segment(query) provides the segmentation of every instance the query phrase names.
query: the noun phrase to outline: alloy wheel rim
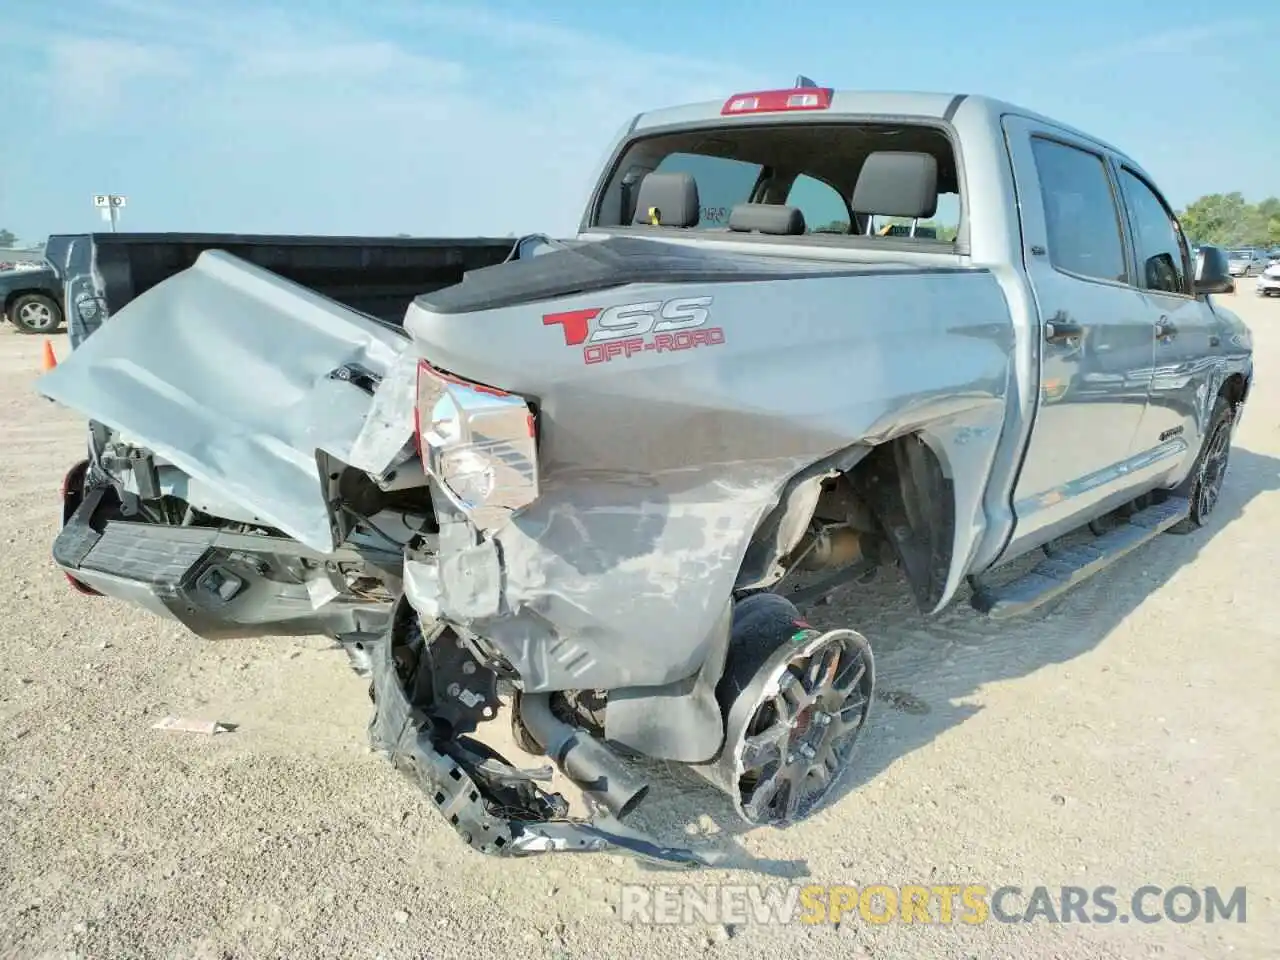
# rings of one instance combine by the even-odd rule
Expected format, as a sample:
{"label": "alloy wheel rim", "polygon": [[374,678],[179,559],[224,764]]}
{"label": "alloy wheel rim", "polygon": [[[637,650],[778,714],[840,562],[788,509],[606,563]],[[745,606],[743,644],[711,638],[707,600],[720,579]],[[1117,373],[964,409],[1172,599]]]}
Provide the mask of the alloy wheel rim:
{"label": "alloy wheel rim", "polygon": [[1229,460],[1230,420],[1223,420],[1212,436],[1203,461],[1197,495],[1197,506],[1200,517],[1207,517],[1213,510],[1219,500]]}
{"label": "alloy wheel rim", "polygon": [[25,326],[31,329],[45,330],[53,325],[53,312],[47,305],[39,303],[27,303],[19,311],[19,316]]}
{"label": "alloy wheel rim", "polygon": [[874,671],[865,642],[852,631],[834,631],[824,635],[812,630],[811,642],[784,662],[777,676],[776,692],[760,703],[747,727],[740,753],[738,786],[741,809],[751,822],[781,825],[803,819],[826,798],[848,765],[856,740],[866,721],[871,703]]}

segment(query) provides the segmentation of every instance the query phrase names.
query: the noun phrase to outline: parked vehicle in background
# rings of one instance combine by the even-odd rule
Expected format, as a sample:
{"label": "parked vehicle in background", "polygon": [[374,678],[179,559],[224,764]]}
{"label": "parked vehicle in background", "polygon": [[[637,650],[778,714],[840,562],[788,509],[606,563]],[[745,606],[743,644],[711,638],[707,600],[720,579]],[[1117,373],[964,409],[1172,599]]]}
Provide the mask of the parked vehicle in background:
{"label": "parked vehicle in background", "polygon": [[47,262],[13,261],[0,265],[0,313],[20,332],[30,334],[53,334],[61,327],[64,316],[61,283],[55,270]]}
{"label": "parked vehicle in background", "polygon": [[[1029,612],[1166,531],[1188,533],[1208,524],[1223,488],[1233,431],[1249,396],[1253,367],[1250,330],[1213,296],[1230,283],[1225,252],[1205,245],[1193,264],[1177,216],[1136,161],[1097,138],[1016,106],[970,95],[843,92],[801,84],[634,116],[600,169],[574,241],[531,237],[491,253],[498,265],[427,278],[398,326],[346,307],[395,255],[380,251],[336,285],[321,256],[308,272],[249,245],[151,246],[103,322],[36,389],[90,419],[89,454],[68,471],[53,558],[74,584],[142,606],[210,638],[328,632],[372,681],[371,737],[476,851],[505,856],[618,848],[664,861],[707,863],[700,851],[666,847],[623,821],[650,790],[639,756],[695,771],[724,793],[747,825],[787,826],[817,811],[844,777],[875,700],[873,651],[856,624],[818,631],[796,606],[888,566],[900,568],[923,615],[938,614],[960,594],[992,619]],[[538,769],[508,759],[480,737],[503,714],[521,751],[548,756],[590,801],[581,819]],[[931,236],[883,228],[901,222],[940,225]],[[1018,574],[1008,563],[1043,549],[1035,570]],[[821,577],[797,592],[801,570]]]}
{"label": "parked vehicle in background", "polygon": [[1263,297],[1280,295],[1280,257],[1268,264],[1256,281],[1256,294]]}
{"label": "parked vehicle in background", "polygon": [[1249,277],[1261,273],[1267,265],[1268,261],[1259,250],[1251,248],[1231,250],[1228,255],[1230,275],[1238,277]]}
{"label": "parked vehicle in background", "polygon": [[1267,259],[1269,264],[1280,263],[1280,248],[1274,248],[1267,252]]}

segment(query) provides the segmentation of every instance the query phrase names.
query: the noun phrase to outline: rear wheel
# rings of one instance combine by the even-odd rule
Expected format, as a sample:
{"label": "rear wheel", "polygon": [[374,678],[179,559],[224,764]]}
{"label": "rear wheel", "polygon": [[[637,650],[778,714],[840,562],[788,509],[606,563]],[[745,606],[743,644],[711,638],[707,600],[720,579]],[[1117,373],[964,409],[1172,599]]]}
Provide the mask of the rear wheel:
{"label": "rear wheel", "polygon": [[821,632],[808,625],[788,600],[770,592],[745,597],[735,610],[732,645],[717,695],[726,723],[726,739],[717,763],[709,767],[695,767],[730,796],[739,815],[750,824],[784,826],[809,817],[828,798],[851,762],[855,744],[865,726],[874,692],[874,665],[870,646],[860,634],[846,629]]}
{"label": "rear wheel", "polygon": [[16,298],[11,305],[8,312],[9,319],[19,331],[28,334],[51,334],[57,331],[63,320],[61,309],[53,299],[43,294],[25,294]]}
{"label": "rear wheel", "polygon": [[1174,492],[1178,496],[1186,497],[1191,505],[1189,515],[1171,528],[1169,532],[1182,534],[1191,532],[1204,526],[1219,501],[1229,463],[1231,434],[1235,419],[1235,410],[1225,397],[1219,396],[1216,400],[1204,443],[1190,474]]}

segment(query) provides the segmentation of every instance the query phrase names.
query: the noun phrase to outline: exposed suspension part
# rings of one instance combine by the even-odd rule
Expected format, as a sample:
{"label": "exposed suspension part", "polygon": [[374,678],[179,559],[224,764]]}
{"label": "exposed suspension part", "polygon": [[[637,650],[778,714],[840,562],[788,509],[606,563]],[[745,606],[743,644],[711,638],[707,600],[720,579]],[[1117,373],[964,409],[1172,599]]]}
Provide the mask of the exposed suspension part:
{"label": "exposed suspension part", "polygon": [[[393,764],[420,787],[467,844],[486,855],[523,856],[553,852],[595,852],[614,849],[667,865],[694,867],[714,864],[720,858],[662,845],[641,832],[628,828],[603,804],[587,819],[570,818],[566,798],[538,786],[551,779],[551,770],[518,770],[498,753],[470,736],[480,721],[493,718],[498,708],[497,674],[473,656],[467,644],[443,626],[424,634],[411,605],[400,599],[386,635],[371,654],[375,713],[370,729],[371,744],[391,757]],[[541,727],[537,717],[530,731],[536,737],[564,736],[562,729]],[[576,744],[557,741],[554,747],[564,762]],[[576,745],[597,762],[604,755],[581,740]],[[581,776],[587,769],[578,759],[565,764]],[[621,803],[623,812],[634,806]],[[584,730],[574,736],[589,737]]]}

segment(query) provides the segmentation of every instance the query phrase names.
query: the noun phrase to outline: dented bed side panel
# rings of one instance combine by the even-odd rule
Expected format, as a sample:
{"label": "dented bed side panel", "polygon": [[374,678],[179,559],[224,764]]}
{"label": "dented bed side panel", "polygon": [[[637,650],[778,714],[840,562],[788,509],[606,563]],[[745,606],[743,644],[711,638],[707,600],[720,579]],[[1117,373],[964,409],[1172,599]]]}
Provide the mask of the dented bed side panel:
{"label": "dented bed side panel", "polygon": [[[412,597],[423,612],[463,624],[501,647],[531,691],[579,688],[657,687],[690,678],[713,648],[724,599],[730,595],[752,536],[797,471],[824,458],[913,431],[924,435],[947,469],[959,473],[956,563],[966,563],[982,525],[980,499],[1005,413],[1013,335],[1007,305],[995,279],[986,272],[880,268],[865,275],[749,283],[636,284],[542,303],[457,315],[433,314],[420,300],[405,318],[416,347],[437,368],[534,399],[539,410],[541,496],[483,543],[460,537],[454,549],[442,530],[440,557],[411,563],[406,571]],[[654,331],[663,318],[688,321],[697,318],[664,341]]]}

